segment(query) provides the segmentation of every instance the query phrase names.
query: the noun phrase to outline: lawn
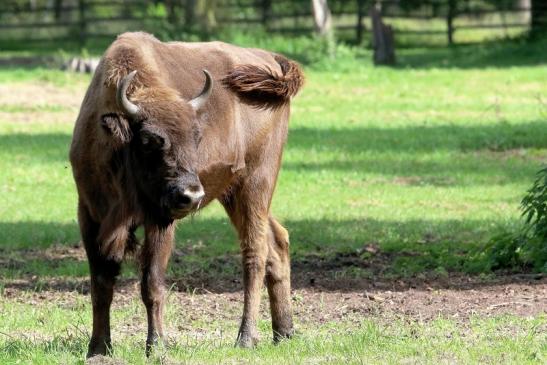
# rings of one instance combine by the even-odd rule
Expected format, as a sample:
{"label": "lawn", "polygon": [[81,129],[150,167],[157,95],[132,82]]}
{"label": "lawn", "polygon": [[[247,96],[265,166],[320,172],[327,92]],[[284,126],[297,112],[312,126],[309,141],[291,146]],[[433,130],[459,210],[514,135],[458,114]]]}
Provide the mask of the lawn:
{"label": "lawn", "polygon": [[[494,272],[474,255],[497,233],[520,226],[519,202],[540,168],[547,162],[547,69],[542,59],[542,45],[509,44],[511,54],[482,48],[440,49],[429,54],[417,49],[401,50],[397,68],[373,68],[366,57],[306,68],[307,85],[294,102],[289,138],[272,210],[291,233],[295,314],[298,331],[296,338],[276,346],[271,345],[266,293],[263,301],[262,342],[254,352],[233,348],[241,308],[240,273],[236,236],[219,204],[213,204],[198,215],[179,224],[174,255],[169,271],[170,287],[166,322],[169,341],[153,358],[159,363],[343,363],[539,363],[547,361],[547,285],[543,276]],[[0,363],[83,363],[91,320],[86,264],[76,222],[76,193],[67,157],[73,124],[90,77],[51,70],[0,68],[0,317]],[[124,269],[113,312],[114,363],[144,363],[145,315],[138,298],[137,271],[131,262]]]}

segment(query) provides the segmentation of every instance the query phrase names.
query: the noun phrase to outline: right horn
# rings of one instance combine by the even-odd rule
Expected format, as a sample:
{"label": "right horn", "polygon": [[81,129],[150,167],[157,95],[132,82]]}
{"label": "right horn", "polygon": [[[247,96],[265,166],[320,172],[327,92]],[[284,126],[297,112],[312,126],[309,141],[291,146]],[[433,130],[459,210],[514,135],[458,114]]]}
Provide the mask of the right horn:
{"label": "right horn", "polygon": [[117,88],[116,99],[118,106],[129,116],[133,118],[138,116],[140,112],[140,107],[128,100],[127,95],[127,90],[134,77],[138,70],[134,70],[123,78],[119,83]]}
{"label": "right horn", "polygon": [[211,75],[207,70],[203,69],[203,72],[205,76],[205,81],[204,86],[200,94],[191,100],[189,102],[193,109],[197,111],[205,104],[211,93],[213,84]]}

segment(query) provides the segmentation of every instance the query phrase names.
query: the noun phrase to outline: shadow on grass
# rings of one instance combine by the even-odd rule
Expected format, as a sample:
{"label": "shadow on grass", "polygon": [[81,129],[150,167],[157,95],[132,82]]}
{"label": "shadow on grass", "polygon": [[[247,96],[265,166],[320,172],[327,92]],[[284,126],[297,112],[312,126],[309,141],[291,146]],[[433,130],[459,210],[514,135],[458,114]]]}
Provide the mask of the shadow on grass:
{"label": "shadow on grass", "polygon": [[[371,173],[398,177],[419,177],[418,181],[408,183],[444,186],[457,185],[458,176],[468,177],[473,176],[476,183],[491,184],[494,180],[496,184],[513,183],[519,181],[531,181],[544,157],[538,157],[528,153],[527,149],[547,149],[547,140],[542,136],[546,124],[540,120],[528,123],[513,125],[502,123],[496,125],[476,126],[449,126],[382,128],[325,129],[303,128],[293,128],[290,132],[288,150],[295,149],[303,152],[298,156],[306,156],[306,151],[323,152],[330,154],[326,158],[304,159],[297,161],[285,159],[282,169],[300,171],[316,171],[327,170],[357,171],[363,174]],[[447,156],[441,157],[433,155],[447,151]],[[451,153],[465,153],[465,156]],[[424,158],[424,154],[430,154],[430,157]]]}
{"label": "shadow on grass", "polygon": [[382,152],[434,152],[446,150],[461,151],[477,151],[481,150],[502,151],[523,148],[547,148],[547,141],[542,134],[545,129],[545,121],[539,120],[516,124],[502,123],[478,126],[445,125],[433,126],[414,126],[390,128],[365,127],[337,129],[324,129],[301,127],[291,128],[289,135],[289,147],[308,149],[327,149],[340,150],[350,153],[357,153],[365,151]]}
{"label": "shadow on grass", "polygon": [[547,46],[547,41],[543,40],[532,41],[520,40],[508,40],[504,41],[497,41],[466,45],[458,45],[450,47],[402,49],[397,53],[398,63],[396,67],[401,68],[409,67],[418,69],[441,68],[478,69],[483,68],[506,68],[524,66],[539,66],[547,64],[547,58],[544,51]]}
{"label": "shadow on grass", "polygon": [[[291,234],[293,288],[306,288],[313,287],[329,291],[356,291],[382,287],[400,291],[414,286],[419,288],[476,287],[489,285],[489,281],[469,280],[466,273],[483,271],[491,274],[484,262],[473,260],[470,253],[491,236],[494,222],[484,220],[444,221],[416,220],[412,221],[346,220],[291,220],[283,222]],[[4,287],[32,291],[48,290],[88,292],[87,265],[82,247],[77,247],[78,238],[76,225],[33,222],[20,223],[0,223],[0,244],[3,248],[0,252],[0,274],[8,280]],[[177,246],[173,254],[168,275],[176,290],[189,291],[200,288],[215,292],[231,292],[241,290],[241,268],[238,246],[232,229],[224,219],[204,219],[198,217],[194,221],[180,224],[177,234]],[[20,246],[9,248],[11,238],[3,232],[19,232]],[[54,239],[55,235],[45,234],[38,239],[32,233],[37,231],[63,233],[64,240]],[[136,275],[123,275],[121,285],[134,283]]]}
{"label": "shadow on grass", "polygon": [[[371,165],[366,161],[360,161],[359,157],[350,156],[365,153],[397,153],[407,155],[406,160],[412,159],[413,154],[437,152],[441,151],[482,152],[502,153],[509,157],[518,149],[547,149],[547,141],[544,137],[545,124],[542,120],[514,125],[506,123],[481,126],[462,126],[452,125],[430,126],[416,126],[392,128],[382,128],[368,127],[340,129],[292,128],[289,134],[289,149],[317,150],[322,151],[340,151],[350,154],[347,161],[327,163],[316,166],[312,163],[285,163],[285,168],[308,169],[322,168],[343,169],[354,169],[356,165],[361,165],[365,172]],[[54,161],[68,161],[68,151],[72,137],[69,133],[38,133],[34,134],[15,133],[0,135],[0,143],[3,152],[23,162],[38,163]],[[444,167],[432,163],[429,167],[426,162],[415,174],[419,174],[421,169],[426,172],[445,170],[450,171],[458,170],[449,159]],[[375,156],[376,165],[389,169],[395,167],[397,156],[387,157]],[[480,165],[481,157],[475,157],[476,163],[467,168],[476,169]],[[466,166],[462,166],[462,172],[466,172]],[[395,170],[389,173],[396,174]]]}
{"label": "shadow on grass", "polygon": [[68,153],[72,138],[71,134],[65,133],[59,133],[40,133],[32,134],[22,133],[0,134],[0,143],[1,149],[0,153],[8,155],[12,159],[24,163],[35,163],[64,162],[69,163],[68,158]]}

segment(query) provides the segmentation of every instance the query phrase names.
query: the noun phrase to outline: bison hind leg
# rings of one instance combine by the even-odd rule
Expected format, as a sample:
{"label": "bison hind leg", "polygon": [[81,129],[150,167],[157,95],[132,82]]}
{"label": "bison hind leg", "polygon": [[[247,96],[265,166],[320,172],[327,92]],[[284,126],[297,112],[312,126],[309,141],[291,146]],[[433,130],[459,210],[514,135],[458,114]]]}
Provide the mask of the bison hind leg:
{"label": "bison hind leg", "polygon": [[122,261],[125,256],[132,255],[136,252],[139,242],[135,234],[136,226],[132,226],[128,227],[124,225],[121,225],[111,230],[105,238],[100,238],[98,242],[101,242],[100,249],[101,253],[105,258],[120,262]]}
{"label": "bison hind leg", "polygon": [[294,333],[292,314],[291,301],[290,272],[289,237],[287,230],[274,218],[270,216],[269,221],[270,230],[268,236],[269,249],[266,270],[266,281],[270,302],[270,307],[272,318],[272,326],[274,341],[276,343],[286,338],[290,338]]}
{"label": "bison hind leg", "polygon": [[136,256],[136,252],[140,242],[139,241],[135,234],[136,228],[138,227],[134,226],[129,229],[129,230],[125,246],[124,256]]}

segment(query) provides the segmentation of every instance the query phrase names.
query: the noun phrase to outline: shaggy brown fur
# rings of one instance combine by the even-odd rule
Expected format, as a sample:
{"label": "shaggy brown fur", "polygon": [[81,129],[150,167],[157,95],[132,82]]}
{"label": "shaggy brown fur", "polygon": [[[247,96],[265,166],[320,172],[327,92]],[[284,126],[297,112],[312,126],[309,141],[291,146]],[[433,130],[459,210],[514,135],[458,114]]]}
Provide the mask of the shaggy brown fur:
{"label": "shaggy brown fur", "polygon": [[[135,228],[144,226],[144,240],[140,254],[142,275],[141,292],[148,318],[147,353],[163,333],[164,278],[174,239],[175,221],[202,208],[215,199],[221,202],[239,234],[243,269],[244,307],[237,342],[242,347],[253,347],[258,339],[256,325],[258,318],[262,283],[266,282],[270,299],[274,340],[290,337],[293,332],[290,289],[290,267],[288,233],[271,215],[270,206],[288,130],[290,100],[303,84],[303,73],[295,62],[264,50],[242,48],[220,42],[199,43],[161,42],[146,33],[127,33],[120,36],[104,54],[86,94],[74,130],[70,158],[78,193],[78,220],[90,267],[93,328],[87,355],[106,354],[110,349],[110,309],[116,280],[125,254],[136,247]],[[137,71],[125,95],[138,112],[131,111],[116,101],[117,89],[126,75]],[[199,202],[186,209],[180,208],[180,191],[202,192]],[[211,93],[198,103],[191,102],[205,86],[205,68],[213,79]]]}
{"label": "shaggy brown fur", "polygon": [[253,65],[242,65],[237,67],[222,79],[223,84],[237,94],[244,102],[261,107],[276,107],[282,104],[289,102],[291,97],[294,97],[303,85],[304,81],[304,76],[298,64],[279,55],[275,55],[274,58],[281,67],[281,73],[274,72],[272,69]]}

